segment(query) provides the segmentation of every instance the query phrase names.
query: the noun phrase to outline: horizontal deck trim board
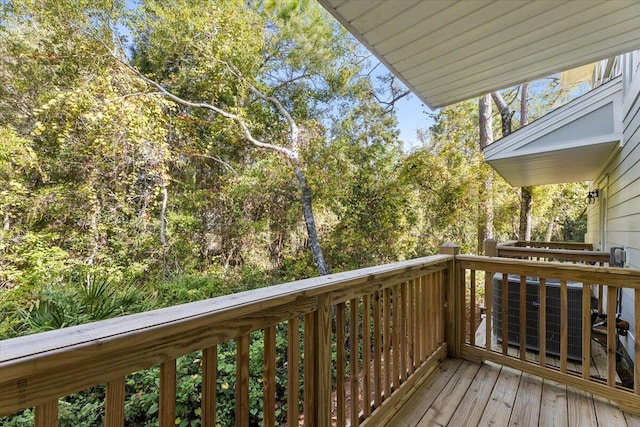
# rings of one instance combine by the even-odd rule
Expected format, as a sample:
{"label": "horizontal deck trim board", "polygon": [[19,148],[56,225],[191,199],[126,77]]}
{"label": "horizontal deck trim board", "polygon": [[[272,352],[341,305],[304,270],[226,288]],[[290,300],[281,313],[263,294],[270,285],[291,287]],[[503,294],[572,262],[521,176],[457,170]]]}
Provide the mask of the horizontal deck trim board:
{"label": "horizontal deck trim board", "polygon": [[447,352],[447,348],[446,344],[442,344],[422,365],[415,370],[413,375],[406,380],[398,389],[394,390],[392,394],[382,402],[381,406],[376,409],[369,418],[366,419],[361,425],[364,427],[370,427],[382,425],[389,421],[395,414],[398,409],[404,405],[423,382],[427,380],[432,372],[445,360]]}
{"label": "horizontal deck trim board", "polygon": [[528,261],[514,259],[468,255],[458,255],[459,266],[464,269],[470,269],[538,277],[553,278],[561,280],[566,280],[608,284],[627,288],[640,289],[640,270],[592,266],[553,262]]}
{"label": "horizontal deck trim board", "polygon": [[527,362],[497,353],[493,352],[488,352],[483,349],[475,348],[465,344],[462,346],[461,353],[463,359],[478,362],[482,362],[488,360],[509,367],[533,374],[550,380],[557,381],[570,386],[578,388],[584,391],[602,396],[612,400],[623,410],[636,415],[640,415],[640,396],[632,394],[631,392],[611,387],[592,381],[585,380],[574,375],[562,373],[554,370],[543,368],[531,362]]}

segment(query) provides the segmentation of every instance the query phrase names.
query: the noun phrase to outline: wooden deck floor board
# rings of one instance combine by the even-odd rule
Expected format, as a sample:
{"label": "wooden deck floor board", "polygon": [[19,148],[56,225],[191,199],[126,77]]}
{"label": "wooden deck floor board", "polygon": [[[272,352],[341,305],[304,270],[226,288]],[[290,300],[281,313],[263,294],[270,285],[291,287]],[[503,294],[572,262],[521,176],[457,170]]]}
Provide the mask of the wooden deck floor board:
{"label": "wooden deck floor board", "polygon": [[508,425],[513,407],[516,395],[520,382],[521,372],[507,367],[503,367],[497,380],[484,412],[483,416],[480,421],[479,425],[503,426]]}
{"label": "wooden deck floor board", "polygon": [[592,395],[588,393],[572,388],[567,388],[567,402],[568,424],[571,426],[597,427],[598,423],[595,411]]}
{"label": "wooden deck floor board", "polygon": [[416,426],[427,410],[424,407],[429,408],[432,404],[439,396],[441,391],[445,388],[460,366],[463,361],[458,359],[446,359],[430,376],[418,389],[412,396],[411,400],[404,405],[397,411],[395,416],[386,425],[390,427],[400,426]]}
{"label": "wooden deck floor board", "polygon": [[458,410],[454,414],[451,419],[449,424],[452,426],[475,425],[479,424],[500,372],[500,366],[493,364],[482,364],[477,373],[469,388],[461,400],[464,404],[458,406]]}
{"label": "wooden deck floor board", "polygon": [[544,380],[540,410],[539,424],[541,427],[566,426],[567,424],[567,399],[566,386],[557,383],[553,381]]}
{"label": "wooden deck floor board", "polygon": [[509,424],[509,426],[513,426],[526,427],[539,424],[540,407],[542,395],[542,380],[538,377],[525,373],[523,373],[521,378]]}
{"label": "wooden deck floor board", "polygon": [[417,425],[419,426],[438,425],[442,426],[447,425],[458,407],[476,375],[481,365],[470,362],[464,361],[454,375],[422,418]]}
{"label": "wooden deck floor board", "polygon": [[576,389],[489,362],[481,364],[457,360],[446,360],[443,364],[443,369],[437,369],[416,391],[408,402],[400,408],[387,426],[401,426],[412,427],[425,425],[456,426],[556,426],[640,427],[640,418],[621,411],[604,399]]}

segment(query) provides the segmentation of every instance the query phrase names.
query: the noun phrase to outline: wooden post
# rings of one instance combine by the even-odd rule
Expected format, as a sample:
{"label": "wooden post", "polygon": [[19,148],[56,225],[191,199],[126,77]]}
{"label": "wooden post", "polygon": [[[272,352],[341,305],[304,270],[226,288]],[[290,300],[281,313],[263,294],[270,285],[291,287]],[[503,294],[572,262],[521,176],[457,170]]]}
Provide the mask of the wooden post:
{"label": "wooden post", "polygon": [[447,323],[445,328],[446,334],[447,350],[449,358],[460,358],[460,346],[462,335],[463,326],[459,321],[461,313],[464,315],[464,292],[458,284],[458,270],[455,258],[459,253],[459,246],[449,242],[443,244],[440,249],[440,253],[454,256],[450,263],[445,275],[446,291],[445,295],[446,319]]}
{"label": "wooden post", "polygon": [[497,246],[498,242],[494,239],[485,239],[485,256],[495,257],[499,256]]}

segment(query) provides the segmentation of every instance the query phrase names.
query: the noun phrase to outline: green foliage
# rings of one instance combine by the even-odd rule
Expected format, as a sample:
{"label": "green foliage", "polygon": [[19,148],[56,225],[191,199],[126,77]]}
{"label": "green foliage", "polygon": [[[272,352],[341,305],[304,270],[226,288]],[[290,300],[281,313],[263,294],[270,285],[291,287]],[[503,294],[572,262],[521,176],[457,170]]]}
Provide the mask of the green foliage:
{"label": "green foliage", "polygon": [[[190,109],[168,102],[110,54],[120,40],[130,46],[133,63],[174,93],[191,100],[212,103],[244,118],[256,138],[298,151],[301,167],[313,192],[318,232],[333,270],[351,269],[434,253],[444,240],[461,244],[463,252],[475,252],[481,208],[489,196],[483,184],[494,174],[484,163],[477,146],[477,105],[470,101],[438,111],[423,149],[403,154],[394,114],[384,110],[371,94],[379,89],[367,74],[360,47],[315,1],[263,1],[147,0],[131,4],[121,1],[1,1],[0,51],[0,338],[48,330],[159,307],[194,301],[316,275],[301,210],[300,191],[289,162],[276,154],[250,148],[236,123],[202,109]],[[554,239],[580,238],[584,224],[581,183],[535,190],[534,237],[546,236],[550,222]],[[131,374],[127,379],[127,414],[130,425],[154,425],[157,421],[158,367]],[[201,354],[195,353],[178,359],[178,426],[198,426]],[[101,385],[61,400],[61,425],[88,426],[102,423],[104,389]],[[219,345],[219,418],[222,425],[234,424],[235,342]],[[518,194],[495,175],[493,190],[496,238],[509,239],[517,230]],[[252,333],[250,353],[252,424],[261,421],[262,333]],[[299,147],[292,147],[287,124],[274,108],[251,92],[249,84],[280,101],[298,124],[304,137]],[[286,327],[277,326],[278,416],[286,414],[285,383]],[[533,116],[543,114],[543,106],[566,96],[552,86],[536,103]],[[33,421],[31,410],[0,422],[11,427]],[[127,37],[111,32],[116,27],[126,28]]]}
{"label": "green foliage", "polygon": [[0,295],[6,324],[1,331],[3,338],[21,333],[34,333],[66,327],[152,309],[155,305],[155,300],[147,295],[148,290],[133,283],[117,283],[85,268],[76,269],[58,283],[52,283],[39,287],[33,286],[30,292],[19,288],[4,292]]}

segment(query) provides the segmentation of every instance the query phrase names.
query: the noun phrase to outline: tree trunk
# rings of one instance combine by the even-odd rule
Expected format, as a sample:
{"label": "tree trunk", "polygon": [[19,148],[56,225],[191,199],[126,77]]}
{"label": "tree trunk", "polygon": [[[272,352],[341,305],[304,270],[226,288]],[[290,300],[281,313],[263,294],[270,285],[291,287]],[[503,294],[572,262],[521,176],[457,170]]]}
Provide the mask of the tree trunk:
{"label": "tree trunk", "polygon": [[547,228],[544,241],[551,241],[552,239],[555,224],[557,215],[557,205],[555,201],[555,199],[552,206],[552,210],[550,219]]}
{"label": "tree trunk", "polygon": [[[531,231],[532,209],[533,205],[532,196],[532,187],[521,187],[521,204],[518,239],[528,241],[531,239]],[[492,94],[493,99],[498,107],[500,112],[502,123],[502,129],[503,137],[508,136],[512,131],[512,118],[515,111],[511,111],[502,97],[497,91]],[[520,105],[521,121],[523,125],[528,123],[528,97],[529,85],[526,83],[521,86],[521,101]]]}
{"label": "tree trunk", "polygon": [[520,116],[521,127],[528,125],[528,103],[529,89],[530,83],[522,83],[521,88]]}
{"label": "tree trunk", "polygon": [[166,183],[164,177],[162,180],[161,186],[162,202],[160,216],[160,225],[159,236],[162,247],[165,248],[167,247],[166,232],[167,221],[166,218],[166,213],[168,198],[168,193]]}
{"label": "tree trunk", "polygon": [[519,240],[530,241],[531,239],[531,223],[532,215],[531,217],[533,203],[532,202],[532,187],[521,187],[521,198],[520,217]]}
{"label": "tree trunk", "polygon": [[[524,238],[520,240],[531,241],[531,236],[533,199],[532,196],[532,187],[521,187],[521,194],[520,231],[518,235]],[[524,83],[521,87],[520,114],[521,118],[521,126],[524,126],[528,124],[528,105],[529,83]]]}
{"label": "tree trunk", "polygon": [[[493,180],[494,176],[491,170],[483,186],[480,187],[480,201],[478,217],[477,253],[482,254],[484,250],[484,243],[486,239],[493,238],[494,219]],[[493,129],[491,95],[485,95],[479,99],[479,118],[480,150],[493,143]]]}
{"label": "tree trunk", "polygon": [[511,111],[501,95],[497,92],[493,92],[491,95],[499,110],[501,117],[501,124],[503,138],[508,135],[512,132],[512,118],[515,111]]}
{"label": "tree trunk", "polygon": [[294,165],[295,172],[301,192],[301,199],[304,217],[313,257],[314,263],[320,275],[326,275],[331,273],[325,261],[317,233],[316,225],[312,205],[312,193],[299,165]]}

